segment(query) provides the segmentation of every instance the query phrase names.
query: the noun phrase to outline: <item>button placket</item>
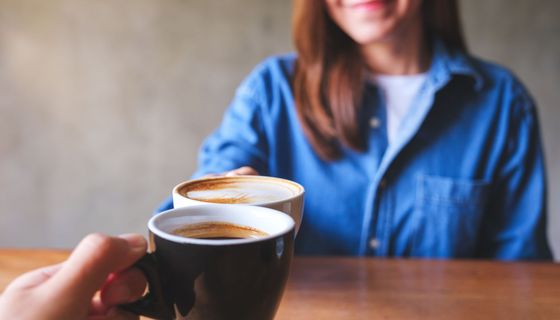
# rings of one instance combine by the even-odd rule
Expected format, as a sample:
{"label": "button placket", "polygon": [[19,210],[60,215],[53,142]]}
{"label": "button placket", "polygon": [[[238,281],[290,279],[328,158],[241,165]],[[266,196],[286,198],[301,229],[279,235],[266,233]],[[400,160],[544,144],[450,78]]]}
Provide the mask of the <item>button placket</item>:
{"label": "button placket", "polygon": [[[377,100],[370,103],[364,118],[366,122],[365,126],[369,127],[368,137],[369,141],[369,148],[368,152],[370,156],[366,164],[371,171],[369,172],[373,178],[376,174],[384,154],[387,148],[386,125],[386,111],[382,97],[377,94],[374,98]],[[378,234],[378,225],[381,213],[378,206],[378,194],[374,194],[372,198],[373,203],[369,213],[370,219],[363,221],[369,223],[368,230],[362,239],[363,248],[367,255],[377,256],[382,248],[382,240]],[[372,192],[377,193],[379,190],[379,182],[377,182],[377,186],[373,186]]]}
{"label": "button placket", "polygon": [[377,190],[377,200],[378,220],[376,233],[376,237],[370,239],[368,243],[371,250],[375,251],[377,256],[384,256],[387,254],[385,246],[386,245],[385,241],[388,241],[388,235],[387,231],[389,220],[387,204],[387,194],[386,190],[388,181],[385,175],[379,182]]}

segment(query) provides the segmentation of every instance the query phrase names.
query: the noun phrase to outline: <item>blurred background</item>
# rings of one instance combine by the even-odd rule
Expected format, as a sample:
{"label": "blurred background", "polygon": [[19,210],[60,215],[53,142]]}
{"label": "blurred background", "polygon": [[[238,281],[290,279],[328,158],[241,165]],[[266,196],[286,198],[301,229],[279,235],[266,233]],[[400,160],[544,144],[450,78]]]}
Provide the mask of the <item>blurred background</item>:
{"label": "blurred background", "polygon": [[[146,234],[145,224],[158,204],[169,195],[174,185],[188,178],[195,169],[197,150],[204,137],[216,127],[238,84],[265,56],[292,51],[290,23],[291,1],[235,0],[205,1],[183,0],[48,0],[0,0],[0,246],[72,248],[86,233],[97,231],[112,234],[135,232]],[[460,0],[468,46],[476,55],[506,66],[514,71],[528,87],[538,103],[549,174],[549,235],[558,260],[560,252],[560,97],[560,2],[555,0]]]}

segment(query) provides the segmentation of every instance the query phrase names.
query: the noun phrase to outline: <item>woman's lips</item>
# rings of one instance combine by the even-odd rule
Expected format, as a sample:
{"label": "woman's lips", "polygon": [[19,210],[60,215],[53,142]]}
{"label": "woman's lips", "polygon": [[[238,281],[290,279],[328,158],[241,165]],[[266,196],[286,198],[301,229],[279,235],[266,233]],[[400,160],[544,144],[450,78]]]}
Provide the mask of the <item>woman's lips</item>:
{"label": "woman's lips", "polygon": [[391,1],[387,0],[369,0],[367,1],[361,1],[350,3],[348,6],[351,8],[359,10],[369,11],[378,10],[383,8]]}

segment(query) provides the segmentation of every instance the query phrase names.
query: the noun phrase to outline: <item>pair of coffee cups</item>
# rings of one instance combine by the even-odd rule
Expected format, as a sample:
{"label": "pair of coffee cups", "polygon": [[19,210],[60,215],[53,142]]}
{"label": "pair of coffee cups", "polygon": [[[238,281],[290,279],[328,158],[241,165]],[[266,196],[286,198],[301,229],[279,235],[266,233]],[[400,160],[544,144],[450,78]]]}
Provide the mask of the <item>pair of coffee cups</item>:
{"label": "pair of coffee cups", "polygon": [[234,177],[217,177],[192,180],[177,185],[172,192],[174,208],[154,216],[148,223],[151,251],[136,263],[136,267],[143,271],[148,281],[148,292],[142,299],[121,307],[137,314],[159,319],[273,319],[280,302],[288,276],[293,253],[293,242],[302,219],[304,189],[300,184],[284,179],[259,176],[238,176]]}

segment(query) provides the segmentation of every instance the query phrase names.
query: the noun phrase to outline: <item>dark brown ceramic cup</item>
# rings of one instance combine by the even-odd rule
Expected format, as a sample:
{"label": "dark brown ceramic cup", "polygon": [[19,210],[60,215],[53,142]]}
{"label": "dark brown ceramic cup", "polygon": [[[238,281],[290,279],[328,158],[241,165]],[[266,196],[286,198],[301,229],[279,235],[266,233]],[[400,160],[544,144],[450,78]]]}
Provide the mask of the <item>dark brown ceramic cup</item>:
{"label": "dark brown ceramic cup", "polygon": [[[287,279],[292,258],[295,224],[292,218],[284,213],[272,209],[254,206],[222,204],[208,204],[172,209],[155,216],[149,221],[150,243],[153,252],[146,255],[135,265],[145,273],[148,280],[148,293],[140,300],[122,307],[137,314],[159,319],[253,319],[257,320],[273,319],[282,296]],[[257,237],[249,236],[236,239],[211,239],[185,237],[172,233],[178,229],[215,223],[231,225],[259,231]],[[230,234],[224,234],[225,238]]]}

